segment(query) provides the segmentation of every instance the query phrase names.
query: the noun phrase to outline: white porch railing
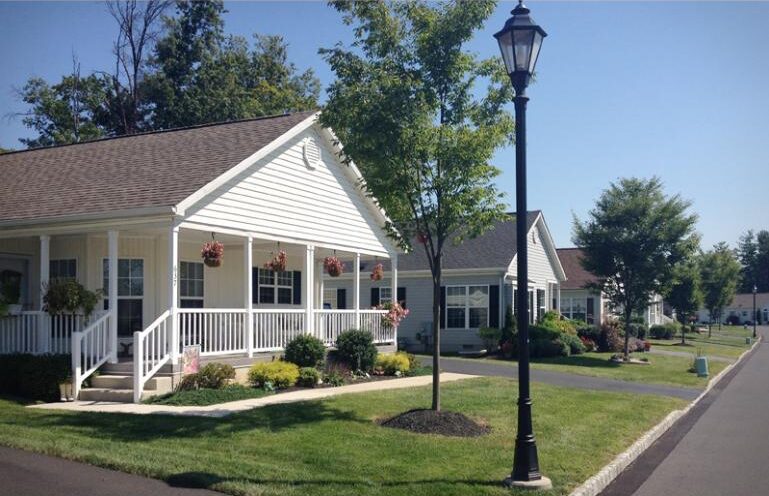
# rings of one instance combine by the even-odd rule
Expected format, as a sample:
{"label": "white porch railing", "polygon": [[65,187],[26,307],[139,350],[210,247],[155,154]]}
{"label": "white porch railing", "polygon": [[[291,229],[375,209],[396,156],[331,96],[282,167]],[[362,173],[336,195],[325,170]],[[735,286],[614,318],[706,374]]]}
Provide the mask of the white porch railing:
{"label": "white porch railing", "polygon": [[77,399],[84,380],[108,360],[111,354],[109,335],[109,328],[110,314],[106,313],[97,319],[82,331],[72,332],[71,343],[73,378],[73,395]]}
{"label": "white porch railing", "polygon": [[305,315],[305,309],[253,309],[253,313],[254,351],[274,351],[282,349],[293,338],[306,332]]}
{"label": "white porch railing", "polygon": [[36,311],[24,312],[18,315],[13,315],[0,318],[0,354],[23,353],[37,353],[39,348],[40,339],[38,334],[38,330],[43,328],[41,321],[45,316],[44,312]]}
{"label": "white porch railing", "polygon": [[395,343],[397,338],[397,329],[384,322],[383,317],[387,312],[386,310],[360,310],[361,318],[360,329],[369,331],[373,336],[373,341],[378,344],[387,343]]}
{"label": "white porch railing", "polygon": [[316,336],[327,346],[333,346],[339,334],[343,331],[356,328],[355,310],[314,310]]}
{"label": "white porch railing", "polygon": [[134,360],[133,388],[134,402],[138,403],[141,399],[144,385],[163,365],[169,361],[171,354],[171,313],[168,309],[143,331],[134,332],[133,356]]}
{"label": "white porch railing", "polygon": [[243,353],[248,352],[248,341],[246,331],[246,321],[247,311],[243,309],[178,309],[180,340],[180,353],[187,345],[201,345],[201,356]]}

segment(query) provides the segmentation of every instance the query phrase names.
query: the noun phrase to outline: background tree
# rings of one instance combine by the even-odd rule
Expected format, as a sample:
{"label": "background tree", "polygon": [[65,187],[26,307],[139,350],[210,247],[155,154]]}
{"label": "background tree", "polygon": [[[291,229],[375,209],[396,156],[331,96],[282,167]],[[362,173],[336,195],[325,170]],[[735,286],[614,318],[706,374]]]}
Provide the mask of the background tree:
{"label": "background tree", "polygon": [[685,339],[686,327],[691,324],[692,319],[703,303],[703,298],[700,269],[697,259],[692,257],[683,261],[676,265],[673,271],[673,281],[666,296],[666,300],[676,312],[676,316],[678,320],[682,325],[681,334],[681,345],[685,344]]}
{"label": "background tree", "polygon": [[703,254],[700,259],[700,266],[705,306],[710,314],[708,336],[711,336],[713,318],[717,319],[720,330],[723,310],[733,299],[737,290],[741,267],[734,254],[725,243],[719,243],[711,250]]}
{"label": "background tree", "polygon": [[[511,140],[513,117],[502,108],[513,96],[500,59],[481,60],[465,50],[465,45],[493,11],[494,3],[490,1],[433,4],[425,2],[389,3],[382,1],[337,1],[330,3],[344,15],[345,24],[354,25],[355,39],[354,46],[320,50],[338,78],[328,89],[328,102],[321,116],[322,123],[334,129],[344,146],[344,158],[355,162],[364,172],[370,192],[386,210],[394,225],[385,226],[393,233],[398,229],[406,246],[418,233],[428,261],[433,283],[433,410],[440,410],[440,343],[442,260],[447,243],[458,243],[487,229],[503,215],[502,196],[492,182],[500,171],[489,164],[495,149]],[[488,84],[484,91],[475,86],[482,81]]]}
{"label": "background tree", "polygon": [[740,284],[738,290],[741,293],[752,293],[754,285],[757,287],[759,292],[769,292],[769,231],[765,230],[761,230],[757,234],[750,230],[740,237],[737,250],[737,254],[742,267],[741,271]]}
{"label": "background tree", "polygon": [[[660,178],[648,179],[626,178],[613,183],[602,194],[585,222],[574,217],[573,242],[583,250],[582,265],[599,279],[592,285],[595,289],[604,291],[613,306],[623,312],[625,329],[629,329],[633,313],[642,313],[649,305],[653,294],[663,294],[672,282],[674,267],[693,253],[698,241],[694,232],[696,216],[687,212],[691,202],[682,199],[679,195],[665,196]],[[629,333],[625,332],[624,357],[629,358]]]}

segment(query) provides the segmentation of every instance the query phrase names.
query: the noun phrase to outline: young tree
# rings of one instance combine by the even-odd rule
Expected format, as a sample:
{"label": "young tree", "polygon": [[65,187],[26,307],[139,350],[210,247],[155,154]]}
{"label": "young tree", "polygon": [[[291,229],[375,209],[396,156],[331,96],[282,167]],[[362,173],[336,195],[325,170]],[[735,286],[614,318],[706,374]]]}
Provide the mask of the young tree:
{"label": "young tree", "polygon": [[[682,199],[679,195],[665,196],[660,178],[655,177],[649,180],[632,178],[621,179],[604,191],[584,223],[574,218],[573,241],[583,252],[582,264],[586,270],[596,275],[598,281],[592,285],[596,289],[604,291],[613,306],[623,311],[625,328],[629,330],[633,313],[642,313],[648,306],[654,294],[663,293],[673,280],[673,268],[688,257],[695,249],[697,240],[694,230],[696,215],[687,213],[691,202]],[[624,357],[629,356],[629,333],[625,332]]]}
{"label": "young tree", "polygon": [[713,317],[718,320],[720,330],[723,308],[731,302],[734,297],[738,286],[741,266],[730,248],[724,243],[719,243],[711,250],[703,254],[700,258],[700,266],[705,306],[710,314],[708,337],[711,336]]}
{"label": "young tree", "polygon": [[[386,210],[394,225],[385,226],[394,234],[397,227],[405,244],[418,235],[428,261],[433,283],[433,410],[440,410],[440,342],[442,263],[445,246],[479,234],[490,227],[504,212],[501,196],[492,181],[500,172],[488,163],[497,148],[511,141],[513,118],[503,107],[513,96],[500,59],[481,60],[466,50],[465,45],[493,11],[494,3],[490,1],[436,4],[424,2],[340,1],[331,4],[344,15],[345,24],[354,25],[355,42],[351,48],[339,47],[320,50],[338,78],[328,89],[328,101],[320,120],[335,131],[344,145],[344,160],[353,160],[362,169],[370,192]],[[485,91],[475,87],[481,80],[487,84]]]}
{"label": "young tree", "polygon": [[666,299],[669,304],[675,309],[677,318],[682,325],[681,334],[681,345],[685,344],[685,338],[686,326],[690,324],[692,318],[701,307],[703,302],[703,295],[701,285],[700,269],[696,259],[691,258],[681,262],[675,266],[673,273],[673,282],[667,294]]}
{"label": "young tree", "polygon": [[741,293],[752,293],[755,284],[759,292],[769,292],[769,231],[763,229],[757,233],[749,229],[740,239],[737,249],[737,254],[742,267],[741,271],[740,284],[738,290]]}

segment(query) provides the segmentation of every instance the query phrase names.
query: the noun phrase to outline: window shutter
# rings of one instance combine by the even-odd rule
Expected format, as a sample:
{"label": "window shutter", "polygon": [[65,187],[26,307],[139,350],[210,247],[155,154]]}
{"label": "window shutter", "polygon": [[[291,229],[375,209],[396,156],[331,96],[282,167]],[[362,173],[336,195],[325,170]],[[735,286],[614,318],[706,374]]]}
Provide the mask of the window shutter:
{"label": "window shutter", "polygon": [[440,291],[440,328],[443,329],[446,327],[446,290],[445,286],[441,286]]}
{"label": "window shutter", "polygon": [[498,328],[500,327],[500,318],[499,295],[499,285],[491,285],[489,288],[489,327]]}
{"label": "window shutter", "polygon": [[401,304],[403,308],[407,308],[406,299],[406,288],[404,287],[398,287],[397,290],[397,302]]}
{"label": "window shutter", "polygon": [[258,267],[252,267],[252,303],[258,304],[259,300],[259,276],[258,271],[259,271]]}
{"label": "window shutter", "polygon": [[372,287],[371,290],[371,307],[374,307],[380,304],[380,300],[379,289],[378,287]]}
{"label": "window shutter", "polygon": [[293,305],[302,305],[302,286],[301,271],[293,271]]}
{"label": "window shutter", "polygon": [[345,309],[347,308],[346,301],[346,289],[342,288],[338,288],[337,291],[337,309]]}
{"label": "window shutter", "polygon": [[594,324],[595,318],[595,308],[594,298],[587,298],[586,307],[587,305],[586,314],[586,322],[591,325]]}

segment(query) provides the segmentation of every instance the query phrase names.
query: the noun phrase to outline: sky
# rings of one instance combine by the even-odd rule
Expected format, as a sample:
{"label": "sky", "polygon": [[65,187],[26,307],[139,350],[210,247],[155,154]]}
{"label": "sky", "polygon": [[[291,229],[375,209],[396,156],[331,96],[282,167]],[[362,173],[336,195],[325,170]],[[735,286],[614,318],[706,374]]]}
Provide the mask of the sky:
{"label": "sky", "polygon": [[[661,177],[669,194],[678,194],[692,202],[692,209],[699,217],[697,228],[705,248],[723,240],[733,246],[747,229],[769,229],[769,16],[769,2],[563,2],[527,1],[535,20],[548,32],[537,65],[537,81],[528,89],[528,208],[542,210],[557,246],[570,246],[573,217],[584,219],[603,190],[620,177]],[[13,114],[26,110],[16,92],[30,76],[38,76],[54,82],[71,69],[73,53],[79,59],[82,73],[112,68],[111,46],[117,29],[102,2],[0,2],[0,147],[21,148],[18,138],[33,136]],[[339,14],[323,2],[226,2],[225,30],[229,33],[250,37],[254,32],[282,35],[289,44],[289,58],[301,70],[312,67],[325,89],[335,76],[317,53],[319,48],[352,41],[352,28],[344,25]],[[515,2],[502,2],[467,48],[483,57],[498,55],[498,48],[492,34],[503,26]],[[511,206],[515,204],[514,148],[506,147],[497,152],[492,163],[504,171],[497,183]]]}

